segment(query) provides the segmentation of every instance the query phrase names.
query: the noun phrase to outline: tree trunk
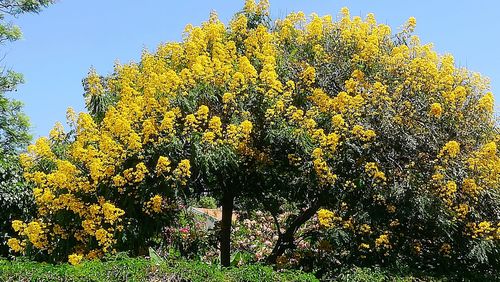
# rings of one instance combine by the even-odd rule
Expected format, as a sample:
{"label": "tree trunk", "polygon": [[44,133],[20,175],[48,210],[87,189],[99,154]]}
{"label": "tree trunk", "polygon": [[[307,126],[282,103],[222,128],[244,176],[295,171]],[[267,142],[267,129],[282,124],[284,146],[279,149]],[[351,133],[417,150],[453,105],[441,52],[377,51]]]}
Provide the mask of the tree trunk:
{"label": "tree trunk", "polygon": [[231,234],[232,216],[234,203],[234,196],[231,191],[224,191],[222,198],[222,217],[221,222],[220,245],[220,255],[221,265],[224,267],[230,267],[230,260],[231,250],[230,246]]}
{"label": "tree trunk", "polygon": [[278,240],[273,249],[271,253],[267,258],[267,263],[275,264],[278,257],[284,254],[286,250],[293,247],[294,243],[295,234],[300,227],[316,213],[319,209],[321,205],[319,200],[307,209],[298,215],[287,228],[284,233],[280,233]]}

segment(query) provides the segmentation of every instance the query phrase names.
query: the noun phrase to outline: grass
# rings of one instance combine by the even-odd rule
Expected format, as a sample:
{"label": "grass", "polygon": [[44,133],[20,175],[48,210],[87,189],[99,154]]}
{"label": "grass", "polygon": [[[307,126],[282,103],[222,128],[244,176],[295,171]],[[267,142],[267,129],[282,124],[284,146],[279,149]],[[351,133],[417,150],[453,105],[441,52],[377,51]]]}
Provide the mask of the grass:
{"label": "grass", "polygon": [[[19,281],[30,281],[43,282],[47,281],[92,282],[139,281],[202,282],[215,282],[219,281],[240,282],[280,281],[285,282],[307,282],[320,281],[311,274],[295,270],[275,271],[272,267],[256,264],[222,269],[217,265],[210,265],[199,261],[175,260],[163,260],[140,258],[112,257],[102,261],[87,261],[77,266],[73,266],[66,263],[56,265],[45,263],[30,261],[22,258],[12,261],[0,258],[0,281],[10,282]],[[335,278],[323,278],[327,281],[364,282],[383,282],[387,281],[402,282],[472,281],[499,281],[497,276],[480,277],[476,276],[469,277],[465,272],[461,277],[455,274],[431,276],[427,273],[414,273],[400,269],[351,267],[342,270]]]}
{"label": "grass", "polygon": [[173,282],[188,281],[197,282],[220,281],[249,282],[258,281],[309,282],[318,281],[313,275],[297,271],[276,272],[271,267],[260,265],[252,265],[236,268],[221,269],[217,266],[195,261],[187,261],[183,260],[156,262],[142,258],[123,258],[114,260],[102,261],[88,261],[76,266],[65,264],[53,265],[51,264],[20,260],[14,261],[0,260],[0,281],[38,281],[42,282],[49,281],[82,281],[103,282],[126,281],[169,281]]}

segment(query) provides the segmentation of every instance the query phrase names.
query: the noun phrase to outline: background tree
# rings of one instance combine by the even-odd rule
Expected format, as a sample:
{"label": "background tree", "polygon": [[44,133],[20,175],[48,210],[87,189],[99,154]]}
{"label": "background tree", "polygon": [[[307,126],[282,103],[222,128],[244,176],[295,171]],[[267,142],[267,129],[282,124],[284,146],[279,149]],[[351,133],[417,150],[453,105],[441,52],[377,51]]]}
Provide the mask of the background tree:
{"label": "background tree", "polygon": [[[25,218],[32,214],[32,196],[24,182],[21,169],[17,158],[19,151],[23,149],[29,144],[31,137],[29,130],[30,125],[28,118],[22,111],[22,102],[6,97],[6,92],[15,91],[18,84],[23,83],[23,79],[22,75],[4,67],[0,67],[0,207],[3,211],[0,217],[0,237],[5,238],[8,227],[13,218],[21,217]],[[39,1],[27,0],[2,0],[0,3],[0,45],[20,39],[22,35],[19,27],[12,24],[9,19],[25,13],[37,13],[43,8],[54,2],[46,0]],[[7,246],[2,243],[0,246],[0,255],[7,255],[8,251]]]}
{"label": "background tree", "polygon": [[[22,112],[22,103],[18,101],[10,99],[5,96],[5,92],[15,91],[18,84],[23,82],[23,75],[2,67],[0,73],[0,155],[15,153],[19,149],[25,147],[30,140],[28,119]],[[22,36],[20,28],[8,20],[12,18],[25,13],[38,13],[43,8],[54,2],[49,0],[0,0],[0,44],[19,40]]]}

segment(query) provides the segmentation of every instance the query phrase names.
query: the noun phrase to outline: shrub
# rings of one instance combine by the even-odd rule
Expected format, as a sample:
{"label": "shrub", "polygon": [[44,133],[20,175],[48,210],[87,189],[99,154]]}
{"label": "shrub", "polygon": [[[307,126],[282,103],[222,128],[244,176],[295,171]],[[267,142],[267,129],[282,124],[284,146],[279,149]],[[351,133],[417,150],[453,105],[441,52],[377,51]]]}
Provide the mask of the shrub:
{"label": "shrub", "polygon": [[0,281],[72,281],[100,281],[104,282],[121,281],[184,281],[197,282],[212,281],[217,282],[221,281],[250,282],[271,281],[294,282],[319,281],[314,276],[297,271],[275,272],[272,268],[259,265],[237,268],[232,268],[221,270],[218,266],[205,264],[197,261],[176,261],[154,262],[141,258],[132,259],[128,258],[116,259],[109,259],[103,262],[97,260],[84,262],[80,265],[74,266],[67,264],[55,265],[26,261],[10,261],[0,260]]}
{"label": "shrub", "polygon": [[19,219],[30,220],[34,215],[34,203],[31,188],[25,182],[22,176],[22,171],[17,158],[18,157],[14,155],[0,157],[0,242],[0,256],[7,256],[9,253],[6,243],[13,231],[11,228],[11,222],[15,219]]}
{"label": "shrub", "polygon": [[217,204],[216,200],[212,197],[207,196],[203,196],[198,200],[198,203],[197,207],[205,208],[210,209],[215,209],[217,208]]}
{"label": "shrub", "polygon": [[173,225],[164,227],[160,239],[161,239],[158,248],[160,255],[167,256],[191,259],[197,259],[209,262],[216,260],[217,248],[217,241],[214,229],[208,229],[205,222],[206,218],[190,211],[184,211],[180,213],[177,221]]}

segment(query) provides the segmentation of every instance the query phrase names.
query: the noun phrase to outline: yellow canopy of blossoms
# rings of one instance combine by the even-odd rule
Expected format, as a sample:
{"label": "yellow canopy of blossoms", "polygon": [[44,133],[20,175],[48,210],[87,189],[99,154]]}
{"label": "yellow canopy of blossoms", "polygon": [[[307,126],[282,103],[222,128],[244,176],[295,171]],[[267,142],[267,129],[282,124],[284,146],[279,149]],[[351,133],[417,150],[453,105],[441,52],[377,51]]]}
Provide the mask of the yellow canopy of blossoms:
{"label": "yellow canopy of blossoms", "polygon": [[[267,16],[269,3],[247,1],[243,12],[236,15],[227,27],[212,13],[209,20],[200,26],[186,26],[182,42],[162,43],[155,52],[144,51],[139,63],[116,65],[114,73],[103,80],[92,70],[87,80],[90,97],[112,93],[118,98],[106,111],[102,121],[96,121],[90,114],[68,111],[68,121],[73,134],[63,154],[55,149],[66,134],[58,123],[48,138],[38,139],[21,158],[26,171],[25,177],[35,185],[34,192],[39,218],[29,223],[13,222],[20,239],[9,239],[9,245],[13,251],[22,252],[28,243],[41,250],[51,252],[58,240],[75,240],[70,262],[76,264],[85,256],[90,258],[112,251],[123,228],[124,208],[119,206],[120,199],[130,197],[143,206],[145,216],[162,213],[166,195],[161,191],[150,191],[144,186],[147,181],[167,181],[170,186],[164,189],[181,188],[188,185],[193,172],[189,154],[172,156],[167,153],[150,158],[146,149],[176,142],[198,143],[209,149],[226,145],[241,156],[267,162],[267,151],[252,145],[264,125],[270,126],[282,122],[295,128],[293,134],[311,136],[312,149],[302,156],[289,155],[290,162],[311,164],[309,173],[316,176],[319,187],[331,187],[338,179],[333,162],[341,144],[350,142],[367,146],[378,141],[379,135],[368,121],[383,112],[392,112],[392,122],[419,131],[422,123],[435,124],[447,119],[455,119],[471,126],[491,122],[493,98],[484,79],[463,69],[455,68],[451,55],[438,56],[430,45],[421,45],[418,38],[410,35],[415,26],[415,19],[410,19],[399,34],[393,35],[389,26],[377,23],[372,13],[364,19],[350,16],[347,9],[343,8],[338,22],[330,16],[305,15],[301,12],[293,13],[278,21],[273,29],[261,24],[253,26],[249,15]],[[472,191],[485,188],[484,183],[494,181],[498,185],[499,163],[495,142],[476,153],[487,158],[470,158],[470,166],[494,166],[493,172],[481,171],[484,177],[481,183],[463,185]],[[330,85],[317,74],[340,61],[339,56],[354,54],[349,59],[353,65],[379,68],[377,77],[367,77],[362,69],[347,69],[347,79]],[[376,185],[383,185],[392,176],[373,160],[367,160],[359,166]],[[294,61],[294,55],[284,47],[292,41],[311,47],[310,60]],[[442,151],[434,153],[454,157],[460,153],[462,145],[446,139]],[[322,226],[330,226],[334,214],[324,209],[319,214]],[[328,52],[326,43],[334,37],[344,46],[336,52]],[[63,210],[75,218],[71,223],[61,222],[54,216]],[[389,237],[382,234],[376,244],[381,246],[389,244]],[[455,188],[450,186],[441,192],[446,200]],[[404,44],[396,44],[394,37],[410,40]],[[491,231],[483,226],[477,234]],[[470,118],[472,111],[482,118]],[[103,186],[114,191],[106,195]],[[255,100],[261,108],[254,111]]]}

